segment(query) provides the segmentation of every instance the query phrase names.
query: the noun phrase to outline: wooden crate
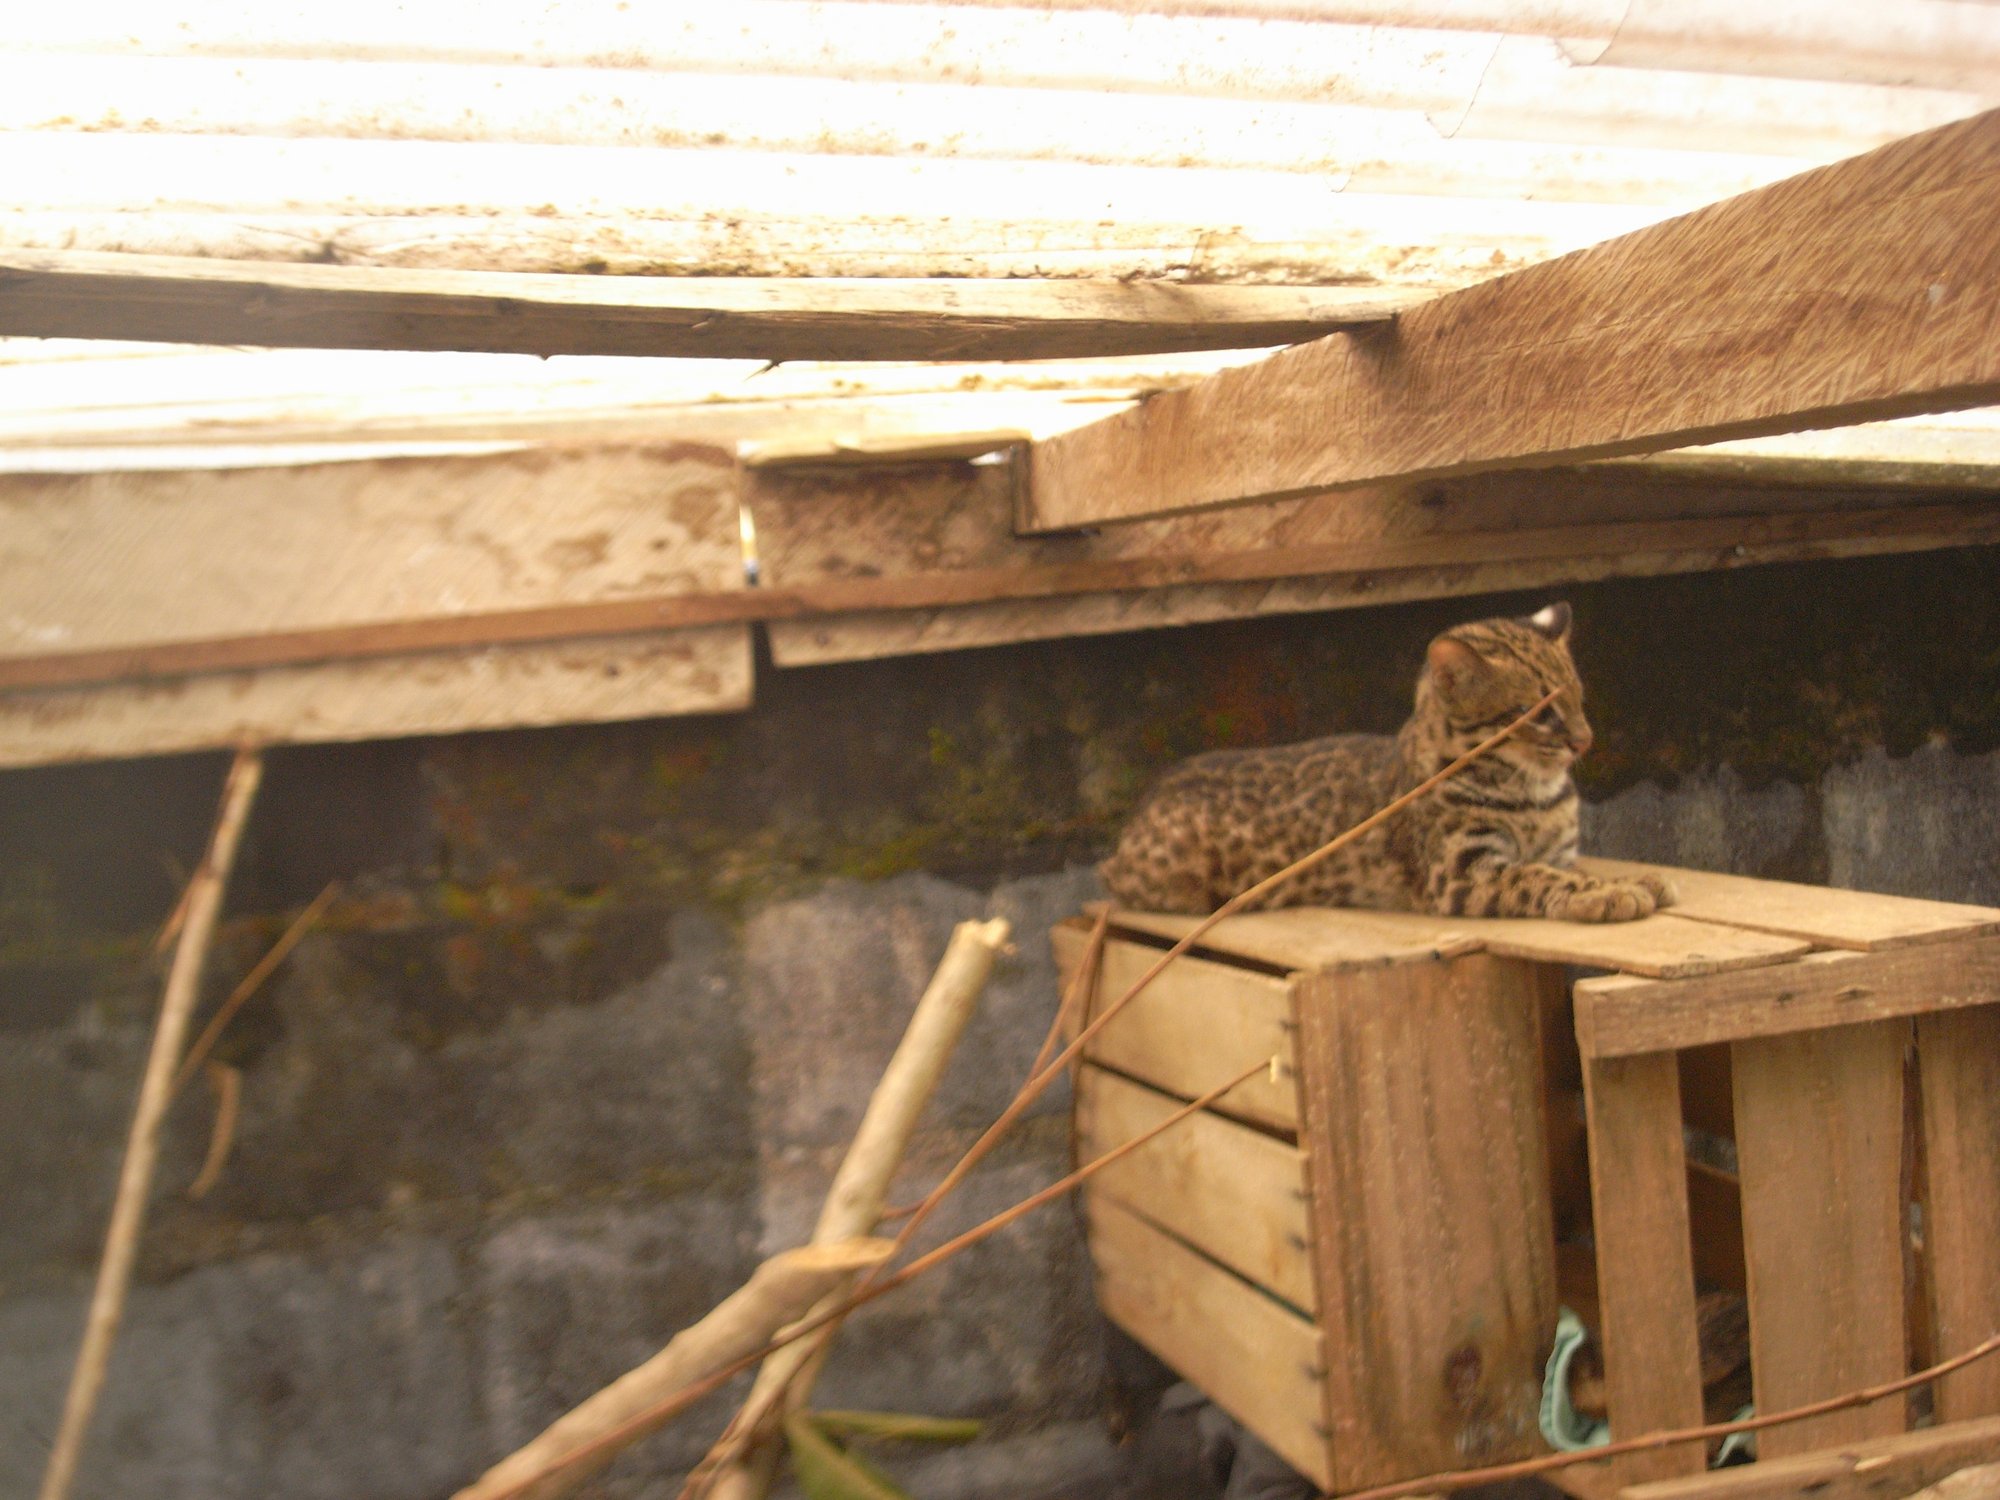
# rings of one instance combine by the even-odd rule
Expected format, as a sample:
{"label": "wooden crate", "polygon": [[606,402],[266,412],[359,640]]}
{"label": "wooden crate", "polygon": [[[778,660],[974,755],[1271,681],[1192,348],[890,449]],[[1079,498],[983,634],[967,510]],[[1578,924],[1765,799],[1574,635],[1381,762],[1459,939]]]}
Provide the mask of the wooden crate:
{"label": "wooden crate", "polygon": [[[1661,871],[1680,885],[1681,904],[1644,922],[1606,926],[1307,909],[1241,915],[1216,925],[1090,1045],[1076,1075],[1079,1154],[1093,1157],[1262,1058],[1276,1065],[1098,1177],[1084,1195],[1099,1298],[1106,1312],[1326,1490],[1337,1492],[1541,1452],[1536,1411],[1559,1304],[1569,1301],[1599,1330],[1615,1435],[1701,1422],[1695,1314],[1698,1281],[1747,1294],[1757,1406],[1772,1411],[1890,1378],[1979,1342],[2000,1319],[2000,911],[1682,871]],[[1709,1476],[1699,1444],[1563,1471],[1578,1493],[1667,1500],[1738,1490],[1900,1494],[2000,1443],[2000,1359],[1945,1380],[1932,1427],[1906,1434],[1911,1407],[1899,1398],[1762,1434],[1762,1463]],[[1090,996],[1090,1015],[1114,1001],[1195,918],[1115,912]],[[1089,923],[1079,917],[1053,933],[1066,981],[1088,947]],[[1739,1172],[1687,1158],[1688,1131],[1736,1156]]]}

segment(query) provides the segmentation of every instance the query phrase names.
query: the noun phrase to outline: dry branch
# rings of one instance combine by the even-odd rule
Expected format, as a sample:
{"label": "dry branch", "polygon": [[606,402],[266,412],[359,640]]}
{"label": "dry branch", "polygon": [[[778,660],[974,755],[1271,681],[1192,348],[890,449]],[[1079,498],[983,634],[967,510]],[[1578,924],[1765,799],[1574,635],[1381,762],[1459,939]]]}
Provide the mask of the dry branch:
{"label": "dry branch", "polygon": [[[533,1500],[553,1500],[608,1464],[622,1446],[640,1438],[660,1422],[635,1422],[663,1400],[762,1348],[780,1326],[795,1321],[833,1288],[843,1286],[854,1274],[881,1263],[891,1251],[887,1239],[855,1238],[789,1250],[763,1262],[747,1283],[653,1357],[565,1414],[538,1436],[455,1494],[452,1500],[494,1500],[503,1495]],[[586,1457],[578,1453],[613,1432],[621,1433],[618,1444],[594,1446]]]}
{"label": "dry branch", "polygon": [[[884,1212],[888,1189],[922,1110],[934,1089],[1011,930],[1006,920],[960,923],[875,1092],[830,1188],[813,1236],[815,1243],[872,1232]],[[832,1329],[817,1342],[792,1344],[766,1362],[732,1428],[728,1446],[711,1454],[717,1492],[728,1500],[762,1500],[776,1471],[777,1437],[786,1401],[799,1406],[812,1387]],[[835,1309],[849,1288],[844,1284],[833,1288],[814,1314]]]}
{"label": "dry branch", "polygon": [[328,906],[338,890],[338,882],[330,882],[290,925],[264,957],[247,973],[221,1005],[183,1059],[174,1079],[173,1090],[176,1095],[184,1087],[215,1045],[229,1021],[287,956]]}
{"label": "dry branch", "polygon": [[242,1077],[241,1068],[213,1061],[208,1064],[207,1072],[217,1097],[216,1112],[212,1126],[209,1146],[202,1166],[187,1190],[187,1197],[195,1202],[205,1197],[219,1179],[233,1143],[240,1107]]}
{"label": "dry branch", "polygon": [[104,1252],[64,1410],[39,1493],[39,1500],[65,1500],[75,1476],[86,1433],[107,1373],[108,1362],[127,1295],[175,1072],[187,1033],[228,878],[262,774],[262,753],[247,747],[239,751],[224,786],[217,823],[205,858],[188,886],[181,927],[119,1177]]}

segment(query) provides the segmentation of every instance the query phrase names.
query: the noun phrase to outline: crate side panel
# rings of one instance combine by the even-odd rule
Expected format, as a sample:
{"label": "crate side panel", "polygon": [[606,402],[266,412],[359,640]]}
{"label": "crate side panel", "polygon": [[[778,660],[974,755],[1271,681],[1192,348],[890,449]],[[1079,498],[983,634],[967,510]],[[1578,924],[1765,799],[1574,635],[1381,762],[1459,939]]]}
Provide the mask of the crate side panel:
{"label": "crate side panel", "polygon": [[[1104,1170],[1095,1180],[1095,1190],[1119,1200],[1227,1266],[1311,1315],[1317,1304],[1307,1252],[1307,1227],[1302,1160],[1297,1147],[1203,1110],[1187,1118]],[[1086,1064],[1078,1075],[1078,1134],[1082,1159],[1092,1159],[1159,1125],[1182,1101]]]}
{"label": "crate side panel", "polygon": [[1333,1485],[1328,1445],[1320,1426],[1322,1358],[1318,1331],[1309,1322],[1103,1195],[1086,1196],[1086,1213],[1099,1302],[1107,1316],[1246,1425],[1296,1469],[1325,1490]]}

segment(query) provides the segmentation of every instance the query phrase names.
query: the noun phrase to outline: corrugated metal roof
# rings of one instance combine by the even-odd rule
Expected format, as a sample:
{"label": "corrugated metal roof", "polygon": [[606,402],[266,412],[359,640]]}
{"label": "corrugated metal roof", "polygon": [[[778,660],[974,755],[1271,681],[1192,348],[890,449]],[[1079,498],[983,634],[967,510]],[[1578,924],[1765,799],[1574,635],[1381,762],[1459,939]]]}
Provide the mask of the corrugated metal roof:
{"label": "corrugated metal roof", "polygon": [[[1547,0],[1168,0],[1124,5],[782,0],[640,5],[497,0],[477,10],[365,0],[330,6],[100,4],[39,6],[11,19],[0,79],[0,249],[78,249],[404,266],[668,274],[1117,276],[1450,288],[1544,259],[2000,101],[2000,7],[1966,0]],[[0,447],[16,450],[153,442],[462,441],[688,424],[749,436],[785,427],[1051,430],[1212,366],[1197,356],[1018,370],[870,369],[434,355],[46,349],[0,340]]]}

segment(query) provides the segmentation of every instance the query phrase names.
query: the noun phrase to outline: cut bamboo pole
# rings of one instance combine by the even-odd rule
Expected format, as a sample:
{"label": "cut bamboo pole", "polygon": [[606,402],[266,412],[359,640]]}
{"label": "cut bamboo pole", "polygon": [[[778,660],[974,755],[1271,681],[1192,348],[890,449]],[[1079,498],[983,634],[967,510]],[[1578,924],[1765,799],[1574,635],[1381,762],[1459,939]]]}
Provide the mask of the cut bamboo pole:
{"label": "cut bamboo pole", "polygon": [[[455,1494],[452,1500],[492,1500],[499,1495],[517,1495],[523,1500],[553,1500],[607,1465],[619,1449],[610,1446],[566,1464],[565,1459],[686,1387],[762,1347],[780,1327],[796,1321],[832,1290],[845,1285],[855,1274],[881,1264],[892,1251],[889,1240],[859,1237],[785,1251],[761,1264],[748,1282],[654,1356],[555,1421],[542,1433]],[[654,1428],[640,1425],[622,1436],[624,1443],[634,1442]]]}
{"label": "cut bamboo pole", "polygon": [[88,1427],[107,1374],[108,1363],[127,1296],[173,1080],[187,1034],[228,879],[263,771],[262,753],[247,746],[238,752],[224,787],[218,819],[205,859],[189,884],[182,923],[118,1181],[105,1248],[75,1368],[38,1500],[65,1500],[74,1479]]}
{"label": "cut bamboo pole", "polygon": [[[1006,920],[960,923],[873,1096],[826,1198],[813,1238],[815,1243],[872,1232],[882,1215],[889,1186],[921,1111],[929,1099],[1010,932]],[[718,1454],[713,1493],[721,1500],[763,1500],[774,1477],[778,1450],[776,1436],[786,1404],[803,1405],[831,1337],[791,1343],[766,1360],[734,1425],[731,1445]],[[816,1315],[837,1307],[850,1287],[843,1282],[813,1310]]]}

